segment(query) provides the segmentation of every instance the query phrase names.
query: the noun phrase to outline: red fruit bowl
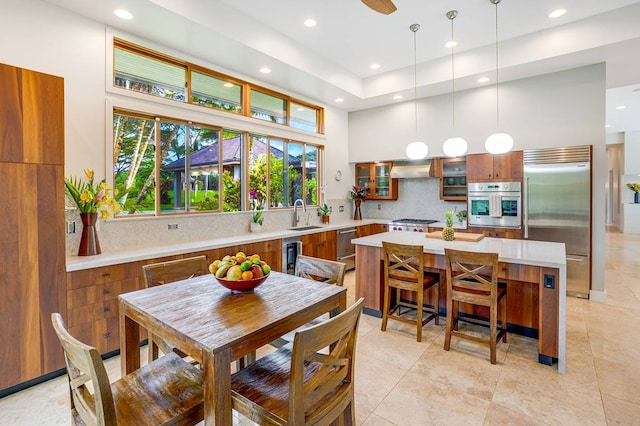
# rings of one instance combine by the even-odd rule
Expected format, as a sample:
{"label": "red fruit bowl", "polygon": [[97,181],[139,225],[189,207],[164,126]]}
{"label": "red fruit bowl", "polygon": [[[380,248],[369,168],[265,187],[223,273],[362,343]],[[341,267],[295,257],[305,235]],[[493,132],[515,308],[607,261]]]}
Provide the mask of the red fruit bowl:
{"label": "red fruit bowl", "polygon": [[222,286],[230,290],[234,293],[238,293],[251,292],[268,278],[269,274],[259,278],[255,278],[248,280],[228,280],[220,278],[214,277]]}

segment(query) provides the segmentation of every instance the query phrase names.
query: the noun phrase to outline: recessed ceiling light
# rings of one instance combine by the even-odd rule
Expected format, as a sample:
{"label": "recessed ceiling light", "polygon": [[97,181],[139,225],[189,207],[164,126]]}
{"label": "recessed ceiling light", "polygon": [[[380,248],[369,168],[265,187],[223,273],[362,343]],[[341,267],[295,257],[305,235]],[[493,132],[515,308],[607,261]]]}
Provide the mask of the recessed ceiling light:
{"label": "recessed ceiling light", "polygon": [[307,18],[306,20],[305,18],[304,25],[307,27],[315,27],[317,24],[316,20],[312,18]]}
{"label": "recessed ceiling light", "polygon": [[115,11],[114,9],[114,14],[118,17],[125,20],[131,20],[133,19],[133,15],[128,11],[124,9],[116,9]]}
{"label": "recessed ceiling light", "polygon": [[225,82],[223,86],[229,88],[235,87],[234,86],[234,84],[229,82]]}
{"label": "recessed ceiling light", "polygon": [[619,105],[621,106],[616,106],[617,111],[618,110],[622,110],[626,108],[626,106],[624,105]]}
{"label": "recessed ceiling light", "polygon": [[392,98],[395,100],[398,100],[403,99],[403,96],[401,95],[396,95]]}
{"label": "recessed ceiling light", "polygon": [[445,44],[446,49],[447,48],[451,48],[457,46],[457,42],[453,41],[450,41]]}
{"label": "recessed ceiling light", "polygon": [[337,98],[336,97],[335,102],[340,103],[344,102],[344,99],[342,98]]}
{"label": "recessed ceiling light", "polygon": [[609,124],[605,124],[605,128],[609,128],[612,126]]}
{"label": "recessed ceiling light", "polygon": [[484,83],[489,81],[490,79],[487,77],[482,77],[477,80],[478,83]]}
{"label": "recessed ceiling light", "polygon": [[370,68],[373,69],[379,69],[380,67],[380,65],[376,63],[374,63],[370,65]]}
{"label": "recessed ceiling light", "polygon": [[263,67],[258,70],[262,73],[267,74],[271,72],[271,69],[267,67]]}
{"label": "recessed ceiling light", "polygon": [[553,11],[547,16],[552,19],[560,17],[566,14],[566,10],[564,9],[557,9]]}

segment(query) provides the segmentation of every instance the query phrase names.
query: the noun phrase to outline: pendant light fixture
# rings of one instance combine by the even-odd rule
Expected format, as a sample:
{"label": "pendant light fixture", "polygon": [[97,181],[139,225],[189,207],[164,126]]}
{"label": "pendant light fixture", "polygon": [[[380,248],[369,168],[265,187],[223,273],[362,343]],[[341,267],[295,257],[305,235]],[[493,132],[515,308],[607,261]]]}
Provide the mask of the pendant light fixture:
{"label": "pendant light fixture", "polygon": [[[447,11],[446,17],[451,21],[451,49],[452,89],[452,129],[455,133],[455,74],[454,53],[455,45],[453,20],[455,19],[458,13],[456,10]],[[461,137],[451,137],[444,142],[443,147],[443,152],[450,157],[456,157],[464,155],[467,151],[468,145],[465,139]]]}
{"label": "pendant light fixture", "polygon": [[[418,138],[418,124],[417,101],[417,48],[416,33],[420,28],[420,24],[413,24],[408,28],[413,32],[414,38],[414,115],[415,135],[416,141]],[[424,159],[428,154],[428,147],[424,142],[418,141],[410,143],[406,148],[406,154],[409,159]]]}
{"label": "pendant light fixture", "polygon": [[[487,138],[485,142],[485,147],[488,152],[494,154],[500,154],[508,152],[513,148],[514,140],[508,133],[498,131]],[[496,87],[496,119],[497,129],[500,129],[499,114],[499,82],[498,75],[499,77],[498,64],[498,5],[501,0],[488,0],[495,5],[495,28],[496,40],[495,45],[496,79],[495,85]]]}

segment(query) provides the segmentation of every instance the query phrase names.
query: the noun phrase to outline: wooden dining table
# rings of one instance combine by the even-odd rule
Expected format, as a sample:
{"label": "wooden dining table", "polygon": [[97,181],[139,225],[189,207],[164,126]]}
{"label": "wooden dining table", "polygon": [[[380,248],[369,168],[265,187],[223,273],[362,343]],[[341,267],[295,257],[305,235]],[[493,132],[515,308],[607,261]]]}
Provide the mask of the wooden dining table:
{"label": "wooden dining table", "polygon": [[235,294],[220,285],[211,274],[119,295],[121,366],[123,376],[140,368],[140,327],[144,328],[163,339],[201,363],[204,380],[204,395],[205,425],[232,425],[231,362],[253,352],[262,346],[327,312],[346,310],[346,288],[272,271],[266,281],[252,292]]}

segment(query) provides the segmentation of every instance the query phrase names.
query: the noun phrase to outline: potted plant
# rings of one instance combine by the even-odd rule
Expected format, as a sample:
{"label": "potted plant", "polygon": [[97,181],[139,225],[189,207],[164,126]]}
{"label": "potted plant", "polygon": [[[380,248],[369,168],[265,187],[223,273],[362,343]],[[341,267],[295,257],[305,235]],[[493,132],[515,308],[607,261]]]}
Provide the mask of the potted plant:
{"label": "potted plant", "polygon": [[319,206],[317,212],[318,216],[321,216],[322,222],[323,223],[329,223],[329,219],[331,212],[331,210],[329,206],[325,203],[321,206]]}
{"label": "potted plant", "polygon": [[634,191],[634,203],[640,203],[640,183],[626,183],[627,187],[633,191]]}
{"label": "potted plant", "polygon": [[250,224],[250,232],[258,232],[262,230],[263,220],[263,212],[262,205],[263,207],[263,202],[256,190],[251,190],[250,195],[251,205],[253,214],[252,215],[252,221]]}

